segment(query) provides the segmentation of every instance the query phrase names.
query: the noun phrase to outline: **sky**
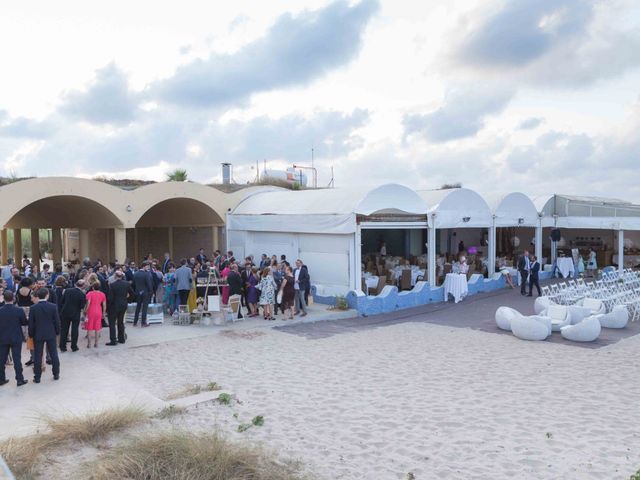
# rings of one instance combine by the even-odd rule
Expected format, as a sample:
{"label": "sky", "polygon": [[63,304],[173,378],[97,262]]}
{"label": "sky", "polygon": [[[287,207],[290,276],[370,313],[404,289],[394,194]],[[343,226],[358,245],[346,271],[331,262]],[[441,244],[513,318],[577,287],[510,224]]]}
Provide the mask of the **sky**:
{"label": "sky", "polygon": [[397,182],[420,190],[457,182],[482,193],[520,191],[533,196],[556,193],[605,196],[640,202],[640,2],[629,0],[415,0],[306,1],[302,0],[212,2],[189,0],[179,2],[114,0],[103,4],[75,0],[27,1],[3,4],[0,15],[0,175],[136,178],[161,181],[174,168],[185,168],[193,181],[221,182],[221,162],[232,162],[234,182],[247,183],[261,170],[311,164],[312,148],[319,186],[328,186],[332,176],[337,187]]}

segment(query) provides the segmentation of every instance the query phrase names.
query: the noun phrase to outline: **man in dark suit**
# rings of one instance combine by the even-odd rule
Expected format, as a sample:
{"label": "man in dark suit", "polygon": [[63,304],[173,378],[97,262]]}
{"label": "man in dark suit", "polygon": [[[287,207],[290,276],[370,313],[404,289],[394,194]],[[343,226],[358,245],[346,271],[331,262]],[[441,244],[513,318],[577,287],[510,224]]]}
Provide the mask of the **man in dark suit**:
{"label": "man in dark suit", "polygon": [[296,267],[294,271],[294,289],[295,293],[294,300],[296,311],[296,315],[302,312],[301,317],[307,316],[305,296],[306,289],[310,289],[310,279],[306,265],[304,265],[300,259],[296,259]]}
{"label": "man in dark suit", "polygon": [[48,292],[46,288],[41,288],[36,293],[37,303],[30,307],[29,314],[29,336],[33,338],[35,343],[34,366],[34,382],[39,384],[42,371],[42,357],[46,343],[51,358],[54,380],[59,380],[60,366],[56,343],[56,337],[60,332],[60,321],[57,306],[47,301],[48,296]]}
{"label": "man in dark suit", "polygon": [[148,307],[153,291],[153,283],[151,274],[149,270],[149,265],[147,262],[143,262],[141,269],[135,272],[133,277],[134,283],[134,289],[136,296],[137,303],[135,313],[133,325],[135,327],[142,311],[141,327],[148,327],[147,318],[147,313]]}
{"label": "man in dark suit", "polygon": [[530,268],[529,251],[525,250],[522,257],[521,256],[518,262],[518,270],[520,274],[521,280],[521,295],[526,295],[526,290],[527,282]]}
{"label": "man in dark suit", "polygon": [[[126,340],[124,320],[128,304],[129,297],[134,295],[133,290],[128,282],[124,278],[124,273],[119,270],[115,272],[115,280],[110,286],[108,298],[110,342],[105,345],[114,346],[119,343],[124,344]],[[116,327],[117,329],[117,337],[116,334]]]}
{"label": "man in dark suit", "polygon": [[163,274],[164,274],[168,273],[171,262],[170,254],[167,251],[164,255],[164,259],[161,270]]}
{"label": "man in dark suit", "polygon": [[[238,267],[235,263],[230,266],[230,271],[227,277],[227,283],[229,287],[229,295],[242,295],[243,289],[243,282],[241,277],[238,271]],[[238,318],[243,318],[241,305],[238,309]]]}
{"label": "man in dark suit", "polygon": [[84,287],[85,281],[81,278],[74,287],[65,289],[62,297],[61,320],[60,351],[67,352],[67,342],[70,326],[71,328],[71,350],[74,352],[78,351],[78,344],[79,328],[81,313],[86,304],[86,297],[84,293],[81,289]]}
{"label": "man in dark suit", "polygon": [[22,326],[26,326],[28,323],[23,309],[14,305],[14,293],[8,290],[3,293],[4,304],[0,309],[0,386],[8,383],[5,374],[5,367],[10,350],[12,355],[17,385],[21,386],[27,383],[23,376],[23,369],[21,359],[22,344],[24,340]]}
{"label": "man in dark suit", "polygon": [[529,292],[528,296],[532,297],[532,292],[534,285],[536,288],[539,296],[541,295],[541,291],[539,283],[539,278],[540,264],[537,260],[537,256],[532,256],[530,267],[529,284]]}
{"label": "man in dark suit", "polygon": [[196,260],[200,265],[204,265],[207,261],[207,258],[205,254],[205,250],[202,248],[200,248],[199,251],[198,255],[196,256]]}

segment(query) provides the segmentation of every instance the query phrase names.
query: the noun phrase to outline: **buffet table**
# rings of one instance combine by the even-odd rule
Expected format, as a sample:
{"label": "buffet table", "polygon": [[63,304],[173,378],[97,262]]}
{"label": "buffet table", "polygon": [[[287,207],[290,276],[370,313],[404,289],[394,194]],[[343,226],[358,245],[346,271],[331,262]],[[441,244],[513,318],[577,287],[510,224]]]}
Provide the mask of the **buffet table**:
{"label": "buffet table", "polygon": [[443,287],[444,289],[444,300],[447,301],[450,293],[453,297],[456,304],[463,299],[468,293],[468,289],[467,278],[465,274],[450,273],[446,275]]}

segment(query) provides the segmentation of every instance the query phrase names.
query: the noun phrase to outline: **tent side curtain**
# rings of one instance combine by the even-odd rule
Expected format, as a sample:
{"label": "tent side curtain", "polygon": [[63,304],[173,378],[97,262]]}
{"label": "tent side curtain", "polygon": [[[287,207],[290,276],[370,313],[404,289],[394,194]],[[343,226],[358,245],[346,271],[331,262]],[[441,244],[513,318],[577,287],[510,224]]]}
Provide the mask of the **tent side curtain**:
{"label": "tent side curtain", "polygon": [[230,214],[227,218],[228,229],[231,230],[264,232],[286,232],[332,234],[349,234],[355,232],[356,226],[355,215],[351,214],[333,215],[246,215]]}

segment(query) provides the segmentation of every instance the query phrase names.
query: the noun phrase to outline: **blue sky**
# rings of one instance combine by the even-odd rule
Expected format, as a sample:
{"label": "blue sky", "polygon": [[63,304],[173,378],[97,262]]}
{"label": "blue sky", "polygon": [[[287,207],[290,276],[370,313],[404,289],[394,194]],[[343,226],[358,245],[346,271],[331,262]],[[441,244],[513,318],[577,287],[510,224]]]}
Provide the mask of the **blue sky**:
{"label": "blue sky", "polygon": [[327,184],[333,166],[338,186],[397,182],[424,189],[458,181],[481,192],[521,190],[532,195],[559,192],[616,196],[640,202],[637,168],[640,163],[640,5],[630,0],[561,0],[343,1],[215,2],[187,0],[178,7],[155,2],[117,0],[101,7],[78,1],[64,0],[53,4],[29,1],[4,7],[0,20],[0,49],[4,73],[0,78],[0,174],[134,177],[160,180],[171,168],[184,167],[198,182],[220,181],[220,162],[233,162],[236,182],[243,183],[255,176],[255,161],[277,168],[308,162],[313,146],[320,184]]}

